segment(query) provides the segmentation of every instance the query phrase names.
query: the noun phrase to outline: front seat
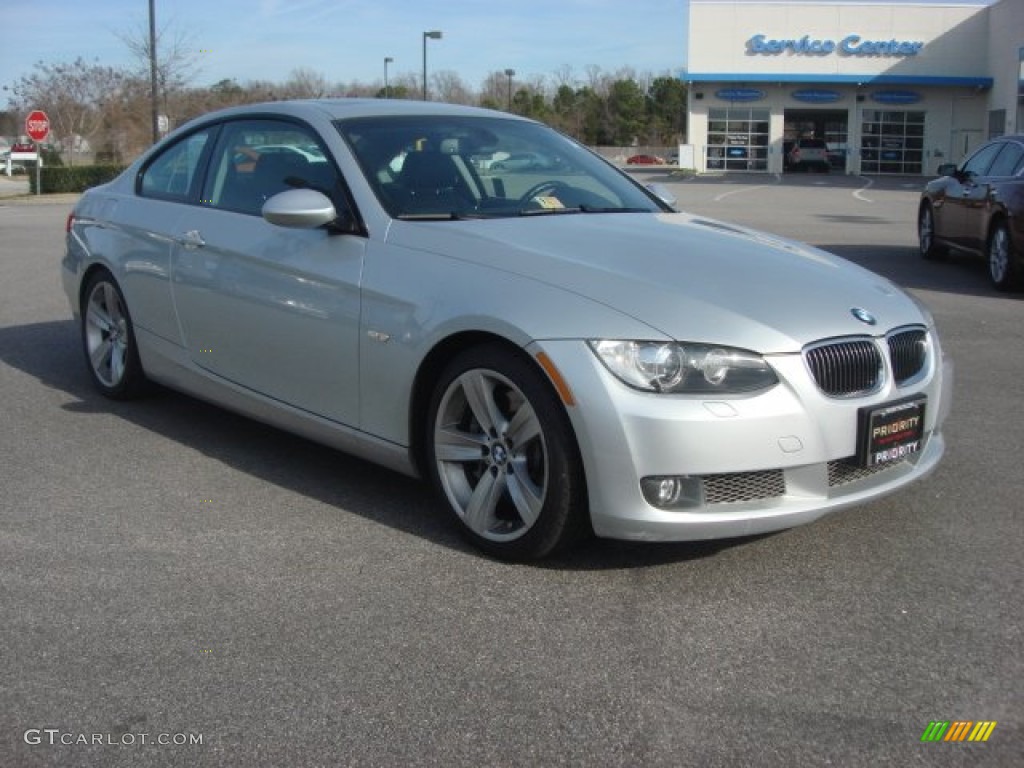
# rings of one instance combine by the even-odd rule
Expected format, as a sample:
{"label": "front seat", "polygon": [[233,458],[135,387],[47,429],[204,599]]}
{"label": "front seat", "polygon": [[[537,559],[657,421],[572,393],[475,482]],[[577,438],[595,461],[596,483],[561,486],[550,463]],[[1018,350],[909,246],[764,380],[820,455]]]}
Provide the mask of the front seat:
{"label": "front seat", "polygon": [[400,180],[405,196],[404,213],[446,213],[464,211],[472,208],[475,202],[466,189],[464,179],[451,155],[435,151],[411,152],[404,158]]}
{"label": "front seat", "polygon": [[261,210],[264,202],[272,196],[286,190],[308,186],[309,164],[304,156],[293,152],[269,152],[260,155],[253,171],[256,211]]}

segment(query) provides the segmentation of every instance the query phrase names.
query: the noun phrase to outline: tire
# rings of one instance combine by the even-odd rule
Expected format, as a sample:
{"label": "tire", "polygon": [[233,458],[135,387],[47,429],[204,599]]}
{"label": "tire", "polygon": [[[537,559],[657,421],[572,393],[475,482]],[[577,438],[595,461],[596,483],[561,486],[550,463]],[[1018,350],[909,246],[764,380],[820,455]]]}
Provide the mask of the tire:
{"label": "tire", "polygon": [[990,278],[995,288],[1000,291],[1008,291],[1015,290],[1021,287],[1021,272],[1020,265],[1016,262],[1008,228],[1005,221],[1000,220],[993,224],[989,237],[986,252]]}
{"label": "tire", "polygon": [[140,360],[133,326],[123,294],[111,274],[101,270],[90,277],[82,294],[81,315],[81,337],[87,368],[94,385],[106,397],[117,400],[131,399],[142,394],[147,383]]}
{"label": "tire", "polygon": [[428,412],[425,441],[429,472],[436,487],[456,518],[464,535],[479,549],[502,560],[525,561],[542,558],[566,546],[585,532],[586,493],[581,460],[569,419],[548,380],[531,360],[515,350],[495,344],[466,349],[450,362],[435,385]]}
{"label": "tire", "polygon": [[930,204],[926,203],[920,208],[918,220],[918,232],[920,253],[924,259],[933,261],[942,260],[947,254],[947,249],[937,244],[935,235],[934,213]]}

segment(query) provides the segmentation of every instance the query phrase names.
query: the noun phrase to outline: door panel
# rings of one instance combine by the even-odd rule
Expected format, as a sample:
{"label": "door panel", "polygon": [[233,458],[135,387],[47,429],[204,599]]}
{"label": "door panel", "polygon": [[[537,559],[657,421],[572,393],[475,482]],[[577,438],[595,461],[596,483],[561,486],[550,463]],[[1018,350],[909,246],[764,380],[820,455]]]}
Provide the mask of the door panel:
{"label": "door panel", "polygon": [[302,230],[277,227],[258,217],[225,211],[196,208],[179,223],[179,238],[172,248],[173,296],[189,352],[196,364],[218,376],[301,409],[356,427],[358,420],[358,364],[359,282],[365,247],[363,237],[329,235],[324,229]]}
{"label": "door panel", "polygon": [[967,160],[947,189],[946,208],[944,227],[947,237],[958,246],[973,249],[983,248],[983,229],[989,200],[990,188],[986,178],[989,167],[1001,148],[1001,144],[990,144],[984,146]]}

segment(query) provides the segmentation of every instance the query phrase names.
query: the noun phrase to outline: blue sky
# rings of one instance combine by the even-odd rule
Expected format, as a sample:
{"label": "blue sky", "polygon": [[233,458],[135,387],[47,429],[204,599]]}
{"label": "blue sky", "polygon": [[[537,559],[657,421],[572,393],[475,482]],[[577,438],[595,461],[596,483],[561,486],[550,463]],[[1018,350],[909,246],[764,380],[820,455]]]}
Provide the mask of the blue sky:
{"label": "blue sky", "polygon": [[[158,26],[184,33],[199,69],[193,84],[206,86],[224,78],[284,81],[294,68],[309,68],[325,76],[330,83],[382,82],[386,55],[395,59],[389,67],[390,78],[422,72],[422,31],[440,29],[444,38],[428,42],[429,69],[456,71],[470,88],[477,90],[488,73],[513,68],[520,79],[552,75],[569,67],[576,80],[585,81],[587,68],[596,64],[605,73],[631,66],[638,74],[677,74],[686,64],[687,0],[520,0],[514,3],[497,0],[156,0]],[[117,33],[148,28],[148,0],[0,0],[0,88],[12,85],[38,61],[59,62],[81,57],[113,65],[130,65],[131,58]],[[928,0],[895,0],[894,4],[920,2]],[[980,5],[992,0],[960,0]]]}
{"label": "blue sky", "polygon": [[[428,41],[429,69],[456,71],[473,90],[493,71],[514,68],[518,76],[549,75],[567,66],[582,81],[590,64],[610,72],[629,65],[639,73],[675,73],[685,64],[686,0],[561,0],[506,2],[491,0],[156,0],[158,27],[168,23],[186,34],[201,69],[194,83],[202,86],[224,78],[284,80],[297,66],[312,69],[326,76],[329,82],[382,81],[385,56],[393,57],[389,77],[422,71],[422,31],[440,29],[444,38]],[[112,65],[129,64],[131,59],[116,33],[148,27],[148,0],[0,0],[0,86],[11,85],[38,60],[52,62],[72,60],[79,55]]]}

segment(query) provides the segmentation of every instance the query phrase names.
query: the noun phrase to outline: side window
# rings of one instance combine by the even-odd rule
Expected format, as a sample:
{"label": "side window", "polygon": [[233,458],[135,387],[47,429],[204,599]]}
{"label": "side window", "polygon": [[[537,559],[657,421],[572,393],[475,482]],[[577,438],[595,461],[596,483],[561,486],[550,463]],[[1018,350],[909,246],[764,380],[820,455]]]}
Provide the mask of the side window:
{"label": "side window", "polygon": [[206,129],[185,137],[165,150],[153,160],[142,170],[139,185],[139,193],[144,196],[183,202],[188,202],[204,150],[210,138],[213,129]]}
{"label": "side window", "polygon": [[993,143],[985,146],[978,150],[965,164],[962,169],[965,175],[970,176],[985,176],[992,161],[1001,148],[1003,143]]}
{"label": "side window", "polygon": [[1024,147],[1018,144],[1010,142],[1006,142],[1003,146],[1003,148],[992,164],[987,175],[997,177],[1006,177],[1014,175],[1016,169],[1020,167],[1022,159],[1024,159]]}
{"label": "side window", "polygon": [[315,133],[305,126],[285,121],[269,120],[241,120],[224,124],[211,160],[210,171],[201,197],[202,205],[259,216],[265,200],[278,193],[293,188],[315,188],[331,198],[339,212],[344,208],[340,177],[319,143]]}

